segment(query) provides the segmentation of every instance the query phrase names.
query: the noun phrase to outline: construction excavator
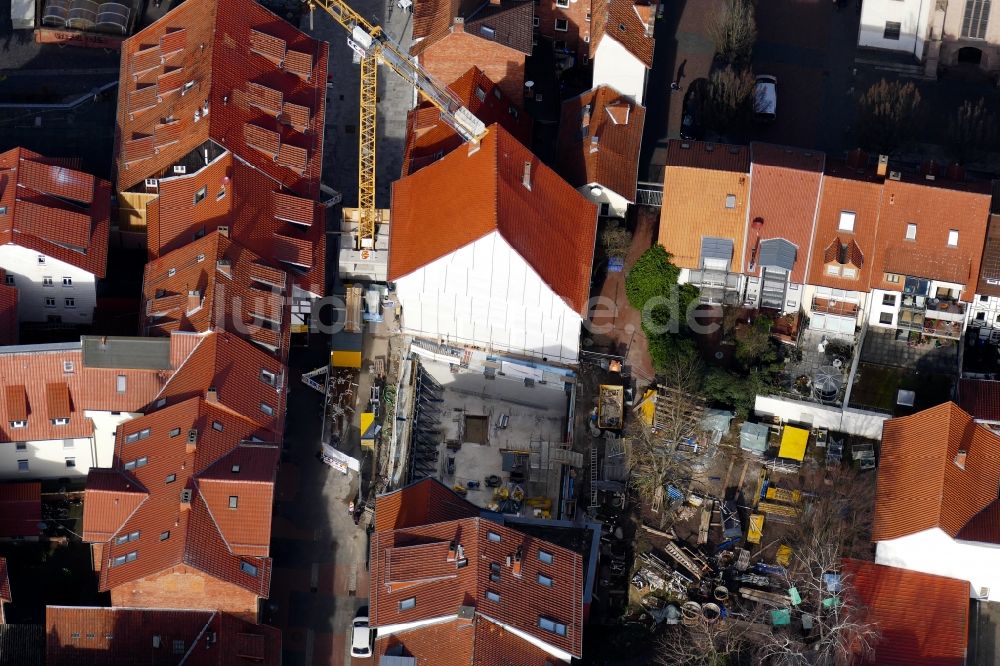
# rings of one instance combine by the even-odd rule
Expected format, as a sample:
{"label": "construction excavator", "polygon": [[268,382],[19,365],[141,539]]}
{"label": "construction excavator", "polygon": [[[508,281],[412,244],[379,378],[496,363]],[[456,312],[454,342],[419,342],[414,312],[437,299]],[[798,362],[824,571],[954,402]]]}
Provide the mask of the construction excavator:
{"label": "construction excavator", "polygon": [[422,97],[439,109],[442,119],[454,129],[465,141],[478,143],[486,133],[486,126],[450,91],[438,83],[377,25],[371,23],[342,0],[307,0],[311,12],[319,6],[349,32],[348,44],[359,56],[361,65],[358,182],[360,219],[355,244],[355,250],[374,252],[377,227],[381,222],[379,210],[375,206],[376,172],[377,70],[379,63],[386,66],[418,90]]}

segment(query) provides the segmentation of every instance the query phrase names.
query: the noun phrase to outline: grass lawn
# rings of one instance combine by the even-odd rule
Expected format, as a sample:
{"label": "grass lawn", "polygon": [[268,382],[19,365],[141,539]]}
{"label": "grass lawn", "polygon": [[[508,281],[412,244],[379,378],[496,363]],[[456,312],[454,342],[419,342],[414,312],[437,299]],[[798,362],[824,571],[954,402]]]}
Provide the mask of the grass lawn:
{"label": "grass lawn", "polygon": [[[850,397],[850,407],[878,411],[896,416],[901,416],[934,406],[951,399],[953,379],[945,375],[929,374],[919,374],[910,370],[861,362]],[[898,390],[911,390],[916,392],[915,404],[913,408],[896,406]]]}

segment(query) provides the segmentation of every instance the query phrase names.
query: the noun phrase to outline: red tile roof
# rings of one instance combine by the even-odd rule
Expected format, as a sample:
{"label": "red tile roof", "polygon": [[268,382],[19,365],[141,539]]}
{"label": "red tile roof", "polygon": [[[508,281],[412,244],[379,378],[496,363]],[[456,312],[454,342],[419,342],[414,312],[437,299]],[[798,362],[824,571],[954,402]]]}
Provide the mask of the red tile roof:
{"label": "red tile roof", "polygon": [[[0,557],[0,603],[12,601],[10,587],[6,558]],[[0,617],[2,617],[2,610],[0,610]]]}
{"label": "red tile roof", "polygon": [[[945,181],[925,181],[911,182],[888,179],[884,182],[877,241],[873,261],[871,288],[901,290],[902,283],[888,283],[883,279],[886,272],[954,282],[964,285],[963,300],[970,299],[976,288],[989,217],[990,197],[988,193],[973,191]],[[917,224],[916,240],[904,240],[909,223]],[[959,231],[958,247],[948,247],[949,230]]]}
{"label": "red tile roof", "polygon": [[[533,121],[530,115],[520,111],[510,112],[514,102],[503,94],[500,87],[477,67],[472,67],[461,77],[447,86],[454,93],[466,108],[487,125],[498,123],[510,132],[521,143],[530,148],[532,140]],[[440,111],[427,101],[407,113],[407,133],[404,147],[402,176],[409,175],[435,161],[464,144],[463,140],[441,117]]]}
{"label": "red tile roof", "polygon": [[[577,312],[583,313],[589,293],[591,267],[596,235],[596,208],[499,125],[492,125],[477,150],[462,149],[454,151],[437,162],[393,183],[391,239],[388,271],[390,281],[405,276],[495,231],[501,235],[555,293],[559,295]],[[526,163],[530,171],[531,189],[522,184]]]}
{"label": "red tile roof", "polygon": [[426,478],[415,482],[399,490],[377,496],[375,507],[375,531],[399,529],[470,517],[480,516],[480,509],[455,493],[449,488],[432,478]]}
{"label": "red tile roof", "polygon": [[970,527],[973,518],[997,500],[997,481],[1000,477],[1000,436],[974,422],[973,418],[953,403],[946,403],[908,416],[889,420],[884,424],[872,537],[873,541],[890,540],[932,528],[939,528],[952,537],[1000,544],[1000,524],[996,530],[984,530],[992,514],[983,517]]}
{"label": "red tile roof", "polygon": [[19,537],[36,537],[40,534],[39,523],[41,519],[41,485],[38,481],[24,483],[8,483],[0,484],[0,537],[6,538]]}
{"label": "red tile roof", "polygon": [[415,657],[416,666],[503,666],[560,666],[567,663],[555,658],[552,654],[525,640],[500,625],[481,615],[476,615],[471,626],[460,619],[423,626],[413,629],[377,637],[374,657],[379,658],[387,653]]}
{"label": "red tile roof", "polygon": [[[125,191],[146,178],[160,177],[173,164],[209,139],[233,152],[289,190],[312,199],[318,198],[323,141],[328,44],[310,37],[251,0],[214,0],[180,5],[123,43],[120,76],[122,94],[118,112],[118,188]],[[281,152],[276,145],[301,148],[293,158],[278,160],[249,148],[246,127],[258,126],[276,138],[275,154]],[[130,159],[126,155],[129,143],[156,134],[156,125],[167,116],[176,119],[169,138],[155,143],[161,148]],[[274,91],[268,95],[271,104],[258,105],[261,87]],[[145,90],[151,82],[157,85],[157,97]],[[202,116],[204,104],[209,105],[207,117]],[[292,124],[284,124],[286,111]]]}
{"label": "red tile roof", "polygon": [[[37,441],[89,437],[93,431],[93,425],[84,410],[134,412],[144,410],[165,386],[175,366],[160,368],[110,368],[87,366],[81,345],[70,343],[41,347],[8,347],[0,349],[0,386],[4,387],[4,400],[0,402],[0,441]],[[118,376],[125,376],[126,390],[118,392]],[[59,426],[52,423],[55,418],[68,418],[68,423]],[[27,426],[14,428],[11,421],[25,421]],[[171,342],[164,341],[164,345],[171,346]]]}
{"label": "red tile roof", "polygon": [[[247,261],[252,253],[265,262],[283,270],[293,268],[292,282],[315,294],[323,293],[325,261],[325,210],[312,199],[303,197],[281,187],[260,171],[226,152],[196,174],[159,179],[159,195],[146,206],[149,230],[147,241],[150,255],[155,258],[186,247],[185,258],[190,252],[191,239],[203,235],[208,236],[218,231],[246,250]],[[282,262],[291,261],[295,267]]]}
{"label": "red tile roof", "polygon": [[[984,247],[980,273],[976,293],[981,295],[1000,296],[1000,213],[994,211],[991,215]],[[994,181],[995,192],[993,198],[994,202],[1000,201],[1000,181]],[[994,203],[995,210],[1000,204]]]}
{"label": "red tile roof", "polygon": [[278,629],[264,625],[257,625],[217,611],[47,606],[46,611],[46,663],[52,666],[131,666],[137,663],[137,655],[147,655],[151,662],[144,657],[142,663],[163,664],[182,664],[189,666],[281,666],[281,635]]}
{"label": "red tile roof", "polygon": [[17,287],[5,285],[6,271],[0,266],[0,346],[4,346],[17,344],[19,332],[18,305],[19,297]]}
{"label": "red tile roof", "polygon": [[[441,507],[429,503],[433,496],[447,497],[432,487],[439,482],[428,480],[399,491],[389,501],[376,501],[376,529],[371,542],[370,618],[373,626],[395,625],[437,618],[458,612],[460,606],[473,606],[477,613],[515,628],[577,657],[582,655],[583,565],[580,554],[520,532],[513,527],[474,517],[396,528],[379,529],[381,523],[398,524],[416,519],[425,507],[439,511]],[[542,616],[566,626],[565,636],[541,629],[537,624]],[[468,511],[460,502],[449,502],[445,513]],[[417,513],[403,517],[402,506],[409,507],[411,495],[417,507]],[[415,598],[415,606],[401,610],[399,601]],[[543,563],[538,555],[541,550],[552,556],[552,564]],[[553,585],[539,583],[539,575],[548,576]],[[492,600],[487,592],[498,594],[501,601]],[[389,511],[389,519],[379,516],[380,511]]]}
{"label": "red tile roof", "polygon": [[[146,263],[143,291],[144,334],[149,335],[164,335],[176,330],[206,332],[213,329],[230,331],[249,341],[262,346],[282,360],[287,359],[290,331],[291,283],[287,273],[265,263],[258,255],[219,233],[215,232]],[[311,212],[312,202],[307,202]]]}
{"label": "red tile roof", "polygon": [[[280,360],[231,333],[220,331],[201,335],[201,341],[181,367],[173,374],[157,397],[168,404],[175,404],[193,397],[202,397],[278,436],[283,432],[286,369]],[[272,383],[264,380],[265,372],[276,380]]]}
{"label": "red tile roof", "polygon": [[[828,161],[823,180],[807,282],[811,284],[855,291],[868,291],[872,273],[872,262],[877,234],[882,187],[880,183],[861,177],[842,163],[832,163]],[[859,256],[854,259],[859,261],[857,278],[853,280],[827,274],[826,267],[828,262],[824,249],[833,243],[847,245],[853,243],[857,248]],[[853,231],[840,230],[841,212],[853,212],[855,216]]]}
{"label": "red tile roof", "polygon": [[[412,34],[414,42],[410,51],[412,55],[420,55],[430,46],[454,31],[463,31],[489,42],[494,42],[530,56],[532,52],[532,31],[533,3],[522,0],[499,0],[495,2],[482,2],[478,0],[423,0],[413,4],[413,25]],[[462,18],[462,23],[453,27],[455,18]],[[474,60],[479,54],[468,54]]]}
{"label": "red tile roof", "polygon": [[0,218],[0,245],[12,243],[67,263],[100,277],[105,275],[109,228],[110,202],[110,183],[66,166],[64,161],[50,159],[23,148],[15,148],[0,154],[0,205],[7,210]]}
{"label": "red tile roof", "polygon": [[751,144],[751,179],[749,219],[753,222],[750,226],[745,251],[745,266],[749,275],[760,275],[761,267],[755,264],[755,253],[759,252],[760,242],[781,237],[795,245],[797,252],[789,280],[793,283],[804,283],[808,264],[824,164],[824,153],[756,142]]}
{"label": "red tile roof", "polygon": [[564,102],[562,108],[557,148],[560,172],[573,187],[596,183],[613,191],[629,201],[634,203],[637,180],[639,152],[644,124],[645,108],[608,86],[601,86]]}
{"label": "red tile roof", "polygon": [[852,559],[844,559],[842,572],[859,598],[859,603],[867,608],[867,620],[877,625],[881,635],[875,647],[874,659],[869,662],[856,661],[855,663],[873,663],[882,666],[960,666],[966,663],[969,617],[969,583],[965,581]]}
{"label": "red tile roof", "polygon": [[634,56],[648,68],[652,68],[654,46],[652,14],[650,5],[645,2],[636,2],[632,0],[592,0],[591,4],[590,47],[590,57],[594,59],[599,45],[604,37],[611,37],[620,43]]}
{"label": "red tile roof", "polygon": [[969,379],[960,379],[958,384],[957,401],[961,408],[978,420],[1000,422],[1000,381]]}
{"label": "red tile roof", "polygon": [[[269,588],[271,561],[267,558],[274,482],[279,453],[276,445],[251,442],[272,436],[250,420],[202,398],[192,398],[124,423],[118,430],[113,470],[91,471],[84,507],[94,501],[95,509],[84,514],[84,534],[88,541],[103,544],[100,566],[100,589],[106,590],[182,565],[193,567],[219,579],[266,597]],[[190,503],[180,497],[183,490],[191,491]],[[135,552],[135,558],[116,562],[116,558],[126,557]],[[253,566],[251,571],[244,570],[243,561]],[[238,498],[231,509],[230,497]]]}

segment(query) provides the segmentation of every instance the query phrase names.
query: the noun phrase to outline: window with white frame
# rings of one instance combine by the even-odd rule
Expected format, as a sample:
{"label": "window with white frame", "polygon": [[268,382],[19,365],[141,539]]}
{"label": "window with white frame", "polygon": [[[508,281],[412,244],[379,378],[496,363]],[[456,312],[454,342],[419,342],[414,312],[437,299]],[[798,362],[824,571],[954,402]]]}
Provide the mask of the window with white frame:
{"label": "window with white frame", "polygon": [[50,276],[43,276],[43,286],[45,287],[49,287],[53,286],[53,278]]}
{"label": "window with white frame", "polygon": [[914,223],[907,223],[906,228],[905,235],[905,239],[912,241],[916,239],[917,229],[917,225]]}
{"label": "window with white frame", "polygon": [[950,229],[948,233],[948,239],[947,243],[949,247],[957,247],[959,239],[959,231],[954,229]]}
{"label": "window with white frame", "polygon": [[564,32],[568,31],[568,20],[566,19],[559,18],[554,20],[554,24],[555,30]]}
{"label": "window with white frame", "polygon": [[73,286],[73,281],[72,277],[63,277],[62,279],[62,283],[64,287],[69,287]]}
{"label": "window with white frame", "polygon": [[841,231],[849,232],[853,232],[856,217],[856,213],[848,211],[841,211],[838,229]]}

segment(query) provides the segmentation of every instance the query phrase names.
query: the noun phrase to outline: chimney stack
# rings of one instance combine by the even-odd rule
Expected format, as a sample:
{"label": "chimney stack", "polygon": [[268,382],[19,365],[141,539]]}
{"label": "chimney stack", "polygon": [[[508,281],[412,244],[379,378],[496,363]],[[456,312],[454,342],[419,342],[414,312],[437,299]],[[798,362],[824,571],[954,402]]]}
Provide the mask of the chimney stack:
{"label": "chimney stack", "polygon": [[526,189],[531,190],[531,173],[532,165],[530,161],[524,161],[524,168],[522,184]]}
{"label": "chimney stack", "polygon": [[205,401],[211,403],[218,403],[217,389],[214,387],[210,387],[206,392]]}
{"label": "chimney stack", "polygon": [[599,148],[599,137],[595,135],[591,137],[589,152],[594,153],[598,152]]}
{"label": "chimney stack", "polygon": [[452,28],[452,32],[457,33],[464,33],[464,17],[454,17],[453,22]]}
{"label": "chimney stack", "polygon": [[879,177],[885,178],[887,174],[888,170],[888,156],[880,154],[878,158],[878,161],[876,173]]}
{"label": "chimney stack", "polygon": [[591,118],[591,106],[588,104],[584,106],[582,117],[581,126],[585,128],[589,126]]}

